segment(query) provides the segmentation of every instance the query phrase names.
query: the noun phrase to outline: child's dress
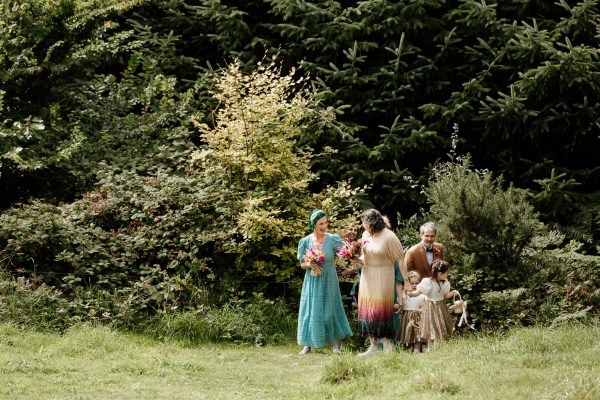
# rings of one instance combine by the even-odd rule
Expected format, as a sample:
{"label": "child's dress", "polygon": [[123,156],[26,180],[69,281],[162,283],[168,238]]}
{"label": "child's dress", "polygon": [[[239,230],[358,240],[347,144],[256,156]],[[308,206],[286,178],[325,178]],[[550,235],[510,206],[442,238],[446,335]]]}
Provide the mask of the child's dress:
{"label": "child's dress", "polygon": [[427,296],[422,294],[416,297],[410,297],[406,296],[406,293],[403,293],[403,300],[402,317],[397,332],[396,338],[399,343],[403,343],[408,345],[412,345],[421,341],[419,329],[420,319],[420,309]]}
{"label": "child's dress", "polygon": [[451,286],[449,281],[435,281],[430,278],[424,278],[417,286],[417,290],[421,291],[426,297],[421,308],[420,337],[423,341],[443,339],[451,335],[454,329],[454,322],[450,314],[444,297],[450,290]]}

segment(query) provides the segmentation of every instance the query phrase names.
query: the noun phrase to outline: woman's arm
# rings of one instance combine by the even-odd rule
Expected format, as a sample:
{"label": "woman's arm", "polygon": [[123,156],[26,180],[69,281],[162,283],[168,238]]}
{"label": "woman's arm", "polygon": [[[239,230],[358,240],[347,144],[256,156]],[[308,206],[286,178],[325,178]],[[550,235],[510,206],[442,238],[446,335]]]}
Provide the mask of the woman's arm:
{"label": "woman's arm", "polygon": [[[298,246],[297,257],[300,262],[300,264],[301,268],[305,270],[310,268],[312,267],[310,262],[307,262],[303,260],[305,251],[306,251],[307,245],[307,238],[302,238],[299,242]],[[311,264],[315,264],[317,263],[313,263]]]}
{"label": "woman's arm", "polygon": [[359,269],[359,267],[352,267],[354,268],[343,270],[342,269],[341,274],[343,277],[347,277],[352,275],[356,273]]}
{"label": "woman's arm", "polygon": [[339,250],[344,244],[344,240],[338,234],[335,234],[331,235],[334,251],[334,253],[337,253]]}
{"label": "woman's arm", "polygon": [[396,288],[397,300],[397,304],[399,304],[401,309],[403,302],[403,283],[400,282],[396,282]]}
{"label": "woman's arm", "polygon": [[397,237],[394,233],[390,231],[391,235],[387,241],[387,247],[389,256],[393,259],[395,263],[395,267],[398,267],[404,281],[408,280],[405,259],[405,254],[401,243]]}

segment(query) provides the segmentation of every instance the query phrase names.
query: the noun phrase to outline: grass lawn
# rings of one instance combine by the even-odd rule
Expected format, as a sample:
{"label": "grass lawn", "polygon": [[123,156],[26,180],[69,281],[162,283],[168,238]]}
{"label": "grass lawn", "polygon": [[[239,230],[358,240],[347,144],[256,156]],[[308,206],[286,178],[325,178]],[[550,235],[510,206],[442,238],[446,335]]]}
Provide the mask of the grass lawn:
{"label": "grass lawn", "polygon": [[556,328],[515,329],[506,333],[481,337],[457,338],[439,344],[429,352],[415,356],[402,350],[365,359],[349,352],[339,356],[332,355],[330,348],[315,351],[305,356],[297,355],[300,348],[294,344],[269,347],[258,347],[206,344],[189,346],[174,342],[160,342],[141,336],[121,333],[102,327],[80,326],[62,335],[42,334],[0,324],[0,399],[302,399],[527,399],[600,399],[600,326],[573,325]]}

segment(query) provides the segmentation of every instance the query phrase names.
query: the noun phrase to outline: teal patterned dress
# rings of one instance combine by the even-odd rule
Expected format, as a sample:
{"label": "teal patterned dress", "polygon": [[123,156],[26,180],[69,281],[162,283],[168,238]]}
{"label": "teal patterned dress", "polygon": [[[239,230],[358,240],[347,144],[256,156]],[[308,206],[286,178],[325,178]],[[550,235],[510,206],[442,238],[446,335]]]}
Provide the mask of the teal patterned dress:
{"label": "teal patterned dress", "polygon": [[[325,255],[325,260],[321,266],[322,274],[318,276],[312,276],[310,268],[306,270],[303,283],[300,302],[298,321],[297,341],[299,345],[321,348],[336,341],[353,335],[344,308],[337,274],[334,263],[337,251],[344,243],[340,236],[336,234],[327,234],[325,242],[322,249]],[[299,241],[297,257],[299,261],[303,263],[303,257],[307,249],[314,248],[310,234]]]}

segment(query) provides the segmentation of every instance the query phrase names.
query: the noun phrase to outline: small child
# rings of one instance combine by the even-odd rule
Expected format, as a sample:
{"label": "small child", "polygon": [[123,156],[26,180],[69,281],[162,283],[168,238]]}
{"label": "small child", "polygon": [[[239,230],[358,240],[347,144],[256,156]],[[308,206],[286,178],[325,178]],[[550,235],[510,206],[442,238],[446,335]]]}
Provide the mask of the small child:
{"label": "small child", "polygon": [[426,340],[429,350],[436,340],[443,339],[451,335],[454,329],[454,322],[449,312],[445,300],[459,294],[457,290],[450,290],[451,286],[449,281],[447,280],[450,267],[449,262],[438,259],[433,264],[431,270],[431,276],[422,280],[417,286],[416,290],[407,292],[408,296],[415,297],[424,294],[426,298],[421,307],[420,335],[422,340]]}
{"label": "small child", "polygon": [[416,297],[407,297],[406,292],[416,290],[418,284],[421,279],[420,274],[416,271],[410,271],[407,276],[408,282],[407,289],[403,295],[404,299],[402,310],[402,317],[397,331],[396,338],[399,343],[403,343],[407,346],[413,346],[414,353],[420,353],[422,349],[420,334],[419,330],[420,310],[422,303],[425,301],[426,297],[423,293]]}

